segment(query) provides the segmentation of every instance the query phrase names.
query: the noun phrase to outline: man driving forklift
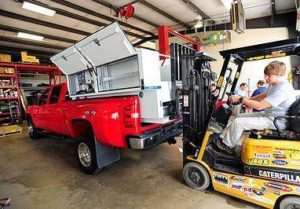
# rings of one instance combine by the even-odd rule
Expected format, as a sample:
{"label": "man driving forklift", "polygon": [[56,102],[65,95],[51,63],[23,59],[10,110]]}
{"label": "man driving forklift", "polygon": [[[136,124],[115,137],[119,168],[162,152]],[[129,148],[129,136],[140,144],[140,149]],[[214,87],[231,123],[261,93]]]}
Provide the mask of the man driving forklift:
{"label": "man driving forklift", "polygon": [[[267,92],[250,98],[242,97],[238,95],[233,95],[229,97],[229,102],[237,104],[235,103],[243,104],[249,107],[254,109],[261,110],[265,109],[265,112],[254,114],[250,117],[243,117],[243,114],[236,118],[224,129],[223,133],[219,138],[216,143],[217,148],[229,154],[234,154],[234,149],[242,135],[243,131],[256,129],[257,130],[272,129],[276,129],[274,125],[274,121],[275,117],[280,116],[286,115],[289,108],[293,103],[296,99],[296,95],[293,88],[284,77],[286,71],[286,67],[284,63],[279,61],[273,61],[265,67],[264,72],[266,81],[269,85],[269,88]],[[279,121],[278,125],[280,129],[284,129],[286,126],[285,122]]]}
{"label": "man driving forklift", "polygon": [[[194,59],[197,65],[187,65],[191,62],[184,57],[181,58],[182,74],[188,79],[183,79],[187,85],[183,85],[183,169],[183,177],[187,185],[195,189],[203,191],[211,187],[215,190],[256,204],[268,208],[276,208],[283,209],[300,208],[300,104],[300,100],[295,100],[294,90],[283,77],[286,69],[284,63],[278,61],[272,62],[265,68],[266,79],[270,86],[268,93],[249,99],[236,96],[229,97],[231,102],[239,102],[257,109],[268,109],[264,112],[260,112],[245,118],[247,115],[240,114],[235,120],[229,120],[233,112],[233,106],[227,104],[217,105],[218,100],[225,101],[224,97],[227,92],[227,88],[231,85],[230,92],[234,91],[243,70],[243,63],[279,57],[300,56],[300,37],[297,38],[226,50],[220,52],[224,60],[219,78],[216,83],[219,96],[212,106],[214,111],[205,111],[209,105],[206,99],[207,77],[202,76],[207,70],[201,67],[201,63],[209,59]],[[241,156],[227,154],[226,149],[232,154],[232,149],[238,142],[244,130],[250,130],[249,134],[243,141],[241,145]],[[218,140],[220,133],[224,133],[224,140]],[[283,123],[283,119],[288,120],[288,124]],[[255,129],[266,129],[262,131],[256,131]],[[222,149],[218,149],[217,142]],[[286,126],[284,130],[280,129]]]}

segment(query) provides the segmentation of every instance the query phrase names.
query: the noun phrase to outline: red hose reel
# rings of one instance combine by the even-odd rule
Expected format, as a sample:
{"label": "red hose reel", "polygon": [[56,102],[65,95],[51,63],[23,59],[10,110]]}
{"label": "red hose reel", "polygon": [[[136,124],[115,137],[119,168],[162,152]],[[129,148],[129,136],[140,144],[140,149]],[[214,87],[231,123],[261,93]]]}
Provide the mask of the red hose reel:
{"label": "red hose reel", "polygon": [[135,9],[132,4],[130,4],[126,5],[126,6],[119,9],[119,14],[121,18],[129,19],[130,18],[134,15]]}

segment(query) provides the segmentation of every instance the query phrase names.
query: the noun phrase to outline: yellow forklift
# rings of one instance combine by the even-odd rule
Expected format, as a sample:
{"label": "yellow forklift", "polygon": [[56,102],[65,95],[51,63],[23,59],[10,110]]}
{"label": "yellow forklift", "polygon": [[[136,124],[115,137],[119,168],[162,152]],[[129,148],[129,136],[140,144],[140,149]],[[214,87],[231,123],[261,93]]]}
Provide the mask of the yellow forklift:
{"label": "yellow forklift", "polygon": [[227,94],[235,90],[244,62],[289,56],[300,56],[300,38],[292,39],[223,51],[219,52],[224,58],[223,68],[217,81],[217,97],[208,96],[208,88],[211,81],[209,63],[213,59],[208,56],[196,54],[181,56],[180,63],[182,75],[182,98],[183,107],[182,109],[183,119],[183,178],[188,186],[201,191],[211,188],[215,190],[250,202],[268,208],[291,209],[300,208],[300,98],[293,104],[286,116],[279,117],[273,120],[276,128],[278,120],[286,120],[289,124],[286,130],[253,130],[249,131],[240,148],[241,155],[229,155],[215,148],[214,143],[228,123],[233,111],[233,105],[228,103],[217,105],[220,101],[224,100]]}

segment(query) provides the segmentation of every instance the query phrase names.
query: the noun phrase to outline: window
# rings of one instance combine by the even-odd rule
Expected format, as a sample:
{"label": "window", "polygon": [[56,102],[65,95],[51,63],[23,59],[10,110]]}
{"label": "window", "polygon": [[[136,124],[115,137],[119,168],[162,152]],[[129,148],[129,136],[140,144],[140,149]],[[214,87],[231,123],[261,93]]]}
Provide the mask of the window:
{"label": "window", "polygon": [[58,102],[61,89],[61,86],[57,86],[53,87],[50,97],[50,104],[54,104]]}
{"label": "window", "polygon": [[47,101],[49,89],[47,89],[47,90],[43,92],[41,96],[39,97],[38,102],[38,103],[36,104],[41,105],[47,104]]}

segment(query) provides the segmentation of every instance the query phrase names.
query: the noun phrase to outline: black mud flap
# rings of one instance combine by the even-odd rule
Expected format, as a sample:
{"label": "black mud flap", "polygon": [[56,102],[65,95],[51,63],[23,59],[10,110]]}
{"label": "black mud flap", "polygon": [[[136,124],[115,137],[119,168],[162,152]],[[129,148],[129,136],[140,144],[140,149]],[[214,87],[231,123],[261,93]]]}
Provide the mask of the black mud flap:
{"label": "black mud flap", "polygon": [[95,144],[97,161],[98,166],[99,170],[119,160],[120,160],[120,156],[119,149],[114,147],[104,145],[95,140]]}

